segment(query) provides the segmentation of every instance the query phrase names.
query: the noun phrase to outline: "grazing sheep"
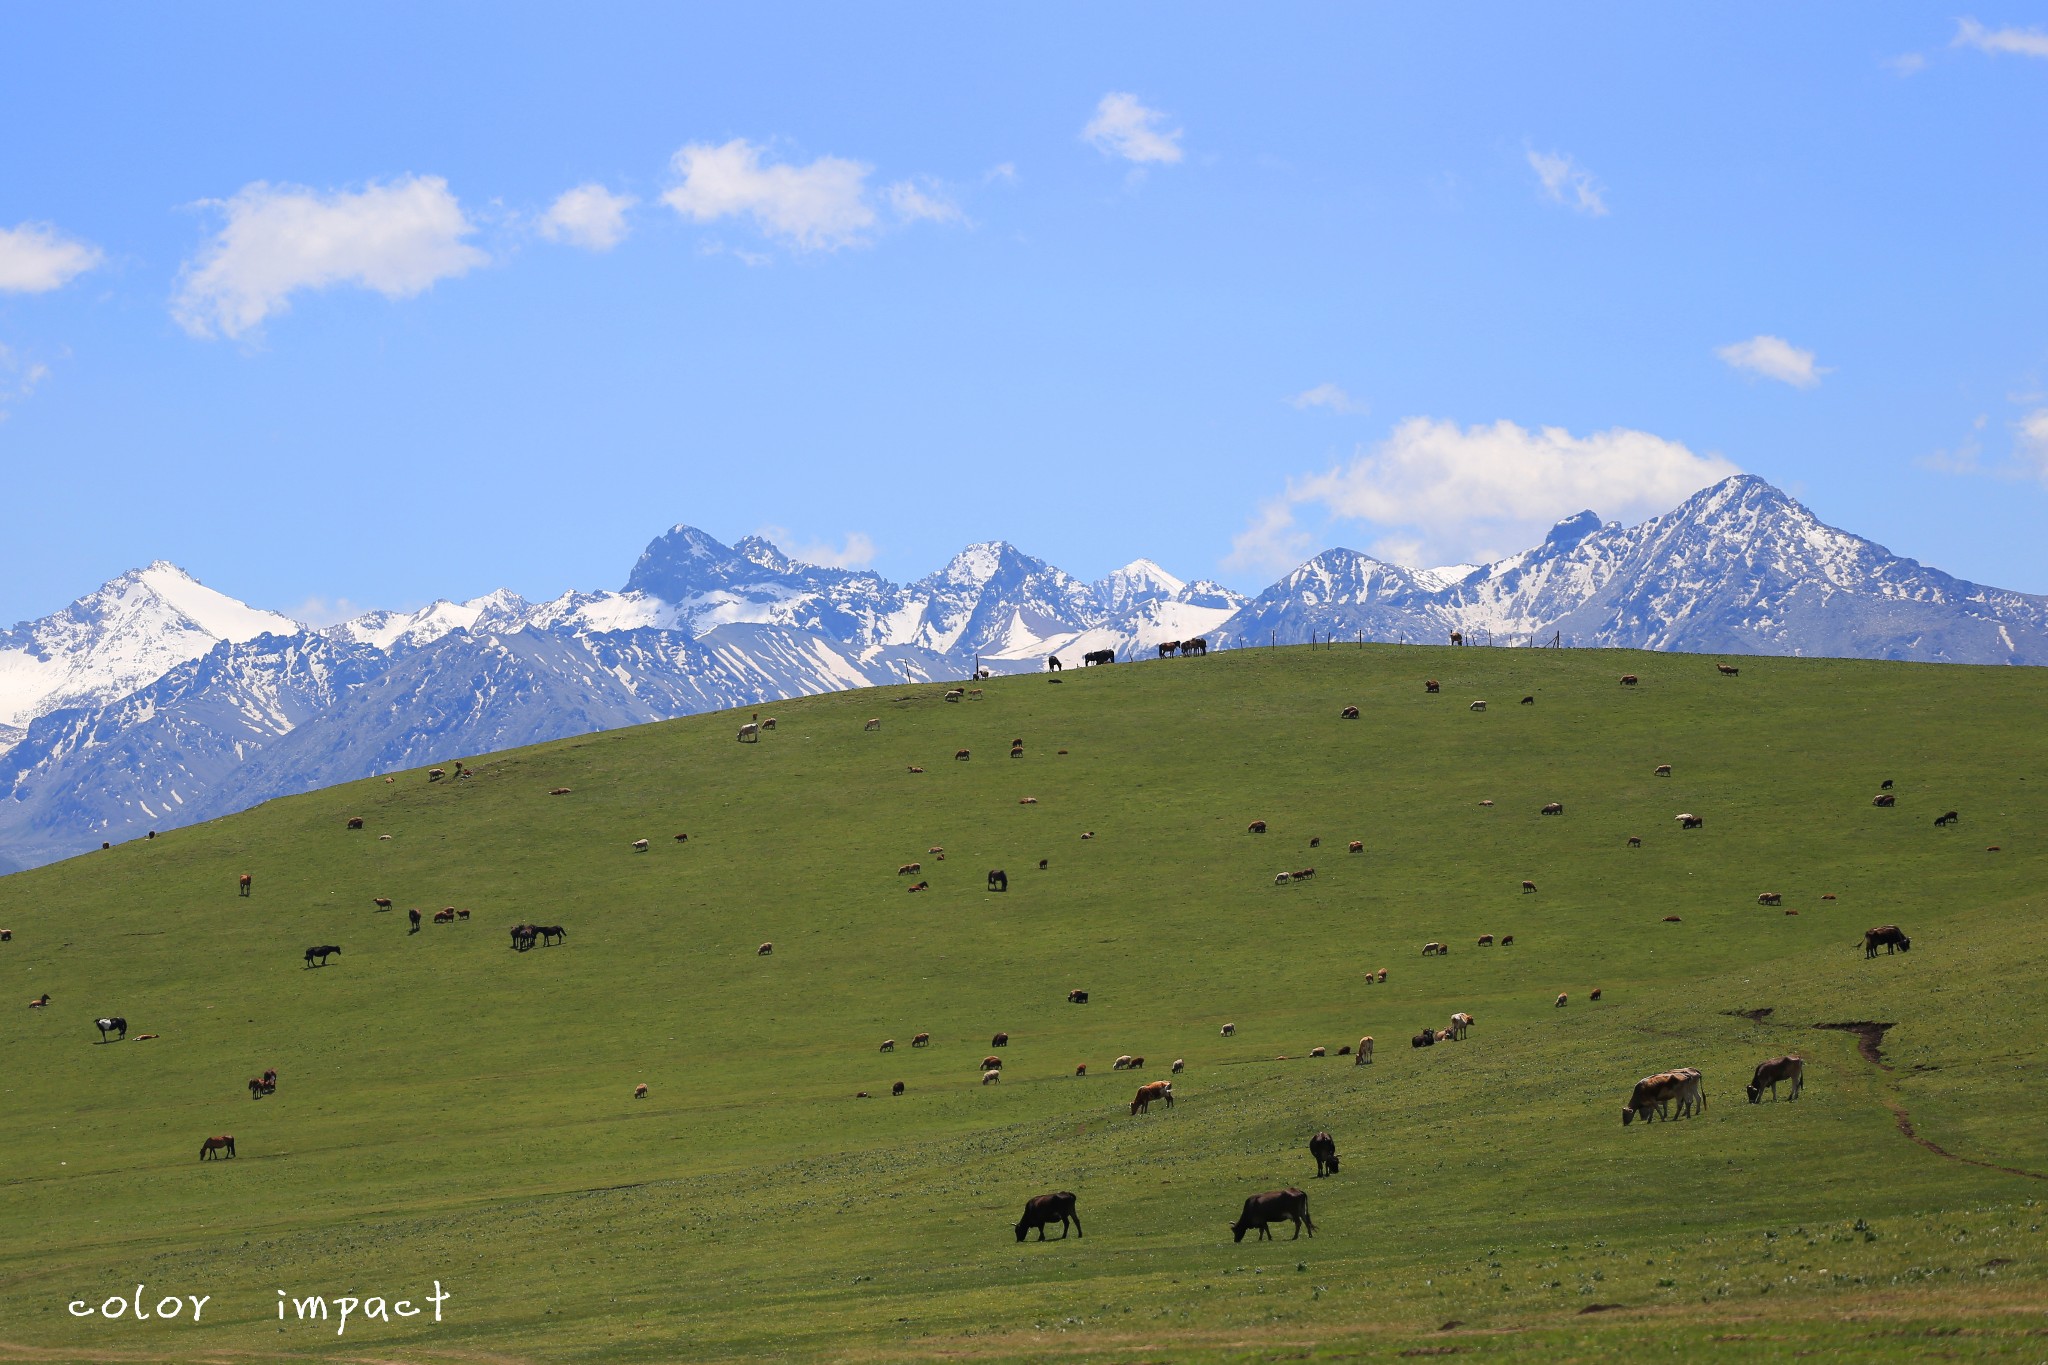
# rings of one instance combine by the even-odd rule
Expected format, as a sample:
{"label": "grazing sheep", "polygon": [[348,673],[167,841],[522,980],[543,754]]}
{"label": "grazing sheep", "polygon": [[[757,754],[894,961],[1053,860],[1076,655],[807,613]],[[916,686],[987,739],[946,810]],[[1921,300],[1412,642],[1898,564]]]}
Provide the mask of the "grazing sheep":
{"label": "grazing sheep", "polygon": [[1638,676],[1632,673],[1623,675],[1619,680],[1621,685],[1628,686],[1636,686],[1639,681]]}
{"label": "grazing sheep", "polygon": [[1353,840],[1349,842],[1347,849],[1348,853],[1355,854],[1362,853],[1364,849],[1362,841]]}
{"label": "grazing sheep", "polygon": [[1490,934],[1481,935],[1478,939],[1476,946],[1482,947],[1494,945],[1495,940],[1494,935]]}
{"label": "grazing sheep", "polygon": [[558,787],[549,791],[549,796],[559,796],[571,794],[572,789],[567,787]]}
{"label": "grazing sheep", "polygon": [[643,1099],[647,1097],[649,1087],[644,1083],[636,1085],[634,1092],[634,1098],[639,1099]]}
{"label": "grazing sheep", "polygon": [[1001,1073],[999,1069],[991,1069],[984,1072],[981,1079],[981,1084],[985,1086],[994,1083],[999,1083],[1001,1079]]}
{"label": "grazing sheep", "polygon": [[1705,823],[1703,817],[1690,813],[1680,813],[1673,818],[1679,823],[1682,830],[1701,829]]}
{"label": "grazing sheep", "polygon": [[633,841],[631,846],[634,851],[643,853],[649,851],[650,844],[647,839],[643,838]]}
{"label": "grazing sheep", "polygon": [[1662,777],[1670,777],[1672,774],[1672,766],[1668,764],[1663,764],[1656,767],[1654,771],[1654,775]]}
{"label": "grazing sheep", "polygon": [[1589,1000],[1596,1001],[1601,1000],[1602,992],[1600,988],[1594,988],[1589,994]]}
{"label": "grazing sheep", "polygon": [[966,749],[959,749],[953,757],[957,761],[966,761],[970,759],[970,750]]}
{"label": "grazing sheep", "polygon": [[1739,668],[1725,664],[1717,663],[1716,666],[1718,672],[1724,676],[1735,676],[1739,674]]}
{"label": "grazing sheep", "polygon": [[1774,892],[1764,892],[1757,895],[1757,904],[1765,906],[1777,906],[1782,905],[1782,894]]}
{"label": "grazing sheep", "polygon": [[1340,718],[1350,720],[1354,720],[1359,718],[1360,712],[1356,705],[1343,707]]}
{"label": "grazing sheep", "polygon": [[346,829],[351,830],[360,830],[364,828],[364,818],[359,816],[348,818],[346,822]]}
{"label": "grazing sheep", "polygon": [[1133,1059],[1130,1055],[1126,1054],[1116,1058],[1112,1065],[1112,1069],[1118,1071],[1129,1069]]}
{"label": "grazing sheep", "polygon": [[673,841],[680,843],[687,842],[689,837],[687,833],[678,833],[673,836]]}
{"label": "grazing sheep", "polygon": [[391,910],[393,903],[389,898],[375,897],[372,904],[380,911]]}
{"label": "grazing sheep", "polygon": [[760,722],[761,729],[765,731],[773,730],[777,728],[777,719],[772,716]]}
{"label": "grazing sheep", "polygon": [[1312,1058],[1321,1058],[1327,1055],[1326,1047],[1316,1046],[1311,1049],[1308,1055]]}
{"label": "grazing sheep", "polygon": [[893,1083],[891,1092],[893,1096],[899,1096],[905,1093],[906,1088],[905,1083],[899,1080]]}
{"label": "grazing sheep", "polygon": [[1377,981],[1383,985],[1387,978],[1387,969],[1383,968],[1377,970]]}
{"label": "grazing sheep", "polygon": [[1247,833],[1259,834],[1263,834],[1267,832],[1267,822],[1262,819],[1252,821],[1247,828]]}
{"label": "grazing sheep", "polygon": [[1089,991],[1080,989],[1074,989],[1069,992],[1067,999],[1069,1003],[1078,1004],[1089,1004]]}
{"label": "grazing sheep", "polygon": [[864,731],[878,731],[881,727],[881,720],[878,718],[869,718],[864,725]]}
{"label": "grazing sheep", "polygon": [[1311,838],[1309,847],[1315,848],[1320,846],[1320,836],[1316,836]]}
{"label": "grazing sheep", "polygon": [[1447,945],[1441,942],[1433,941],[1424,945],[1422,952],[1422,956],[1435,956],[1447,955],[1448,951]]}
{"label": "grazing sheep", "polygon": [[1087,1074],[1087,1064],[1085,1063],[1078,1064],[1075,1073],[1075,1077],[1085,1077]]}
{"label": "grazing sheep", "polygon": [[760,730],[758,724],[750,722],[741,726],[737,732],[736,739],[741,742],[758,742]]}
{"label": "grazing sheep", "polygon": [[251,895],[252,887],[252,879],[250,874],[244,873],[238,877],[238,894],[242,897],[247,897]]}
{"label": "grazing sheep", "polygon": [[929,889],[929,885],[928,881],[921,880],[907,887],[907,891],[914,893],[924,891]]}
{"label": "grazing sheep", "polygon": [[1542,807],[1540,813],[1547,816],[1554,815],[1562,815],[1565,811],[1561,802],[1549,802]]}
{"label": "grazing sheep", "polygon": [[913,765],[908,767],[907,771],[912,774],[921,774],[925,771],[922,767]]}
{"label": "grazing sheep", "polygon": [[771,955],[773,951],[773,946],[772,942],[763,942],[757,949],[757,956],[762,956]]}
{"label": "grazing sheep", "polygon": [[931,1041],[931,1035],[927,1032],[921,1032],[914,1036],[910,1045],[914,1048],[924,1047],[929,1045]]}
{"label": "grazing sheep", "polygon": [[1176,1059],[1172,1064],[1170,1069],[1172,1074],[1179,1074],[1184,1071],[1185,1063],[1185,1059]]}
{"label": "grazing sheep", "polygon": [[880,1044],[879,1051],[883,1053],[893,1052],[895,1049],[895,1040],[891,1039],[886,1039]]}
{"label": "grazing sheep", "polygon": [[1220,1030],[1222,1036],[1228,1037],[1234,1035],[1235,1027],[1235,1023],[1226,1023]]}
{"label": "grazing sheep", "polygon": [[446,775],[446,770],[439,768],[428,769],[427,775],[430,782],[437,782],[444,779]]}
{"label": "grazing sheep", "polygon": [[1085,831],[1079,837],[1084,841],[1092,840],[1097,836],[1093,830]]}
{"label": "grazing sheep", "polygon": [[1521,884],[1522,893],[1534,893],[1538,890],[1537,886],[1533,881],[1524,879]]}
{"label": "grazing sheep", "polygon": [[1630,836],[1627,841],[1627,847],[1632,848],[1640,848],[1642,844],[1641,838],[1636,836]]}
{"label": "grazing sheep", "polygon": [[1881,793],[1873,798],[1872,803],[1873,807],[1886,808],[1894,807],[1896,803],[1896,796],[1890,793]]}
{"label": "grazing sheep", "polygon": [[1487,708],[1487,703],[1483,700],[1476,700],[1470,704],[1469,710],[1475,712],[1484,712]]}
{"label": "grazing sheep", "polygon": [[1003,1064],[1001,1058],[992,1055],[984,1057],[980,1064],[980,1069],[984,1071],[991,1070],[1000,1070]]}
{"label": "grazing sheep", "polygon": [[1565,1007],[1568,1002],[1568,993],[1559,993],[1554,1003],[1554,1007],[1561,1008]]}
{"label": "grazing sheep", "polygon": [[1006,1047],[1009,1041],[1009,1034],[1005,1031],[999,1031],[993,1035],[990,1046],[995,1047]]}
{"label": "grazing sheep", "polygon": [[1034,797],[1025,797],[1019,799],[1018,805],[1034,805],[1039,804],[1038,799]]}

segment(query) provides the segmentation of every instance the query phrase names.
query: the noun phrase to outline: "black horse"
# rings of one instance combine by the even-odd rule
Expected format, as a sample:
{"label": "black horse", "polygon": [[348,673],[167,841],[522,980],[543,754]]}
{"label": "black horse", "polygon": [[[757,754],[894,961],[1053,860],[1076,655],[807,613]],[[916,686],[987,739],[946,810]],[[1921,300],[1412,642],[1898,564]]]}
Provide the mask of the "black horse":
{"label": "black horse", "polygon": [[1092,665],[1106,665],[1115,663],[1115,652],[1112,648],[1085,652],[1083,658],[1084,667]]}
{"label": "black horse", "polygon": [[1047,662],[1048,670],[1056,672],[1063,670],[1063,664],[1057,655],[1049,655]]}
{"label": "black horse", "polygon": [[106,1041],[108,1033],[115,1033],[118,1039],[124,1039],[127,1031],[127,1022],[124,1018],[111,1016],[96,1019],[95,1023],[101,1035],[101,1042]]}
{"label": "black horse", "polygon": [[410,924],[409,933],[419,933],[422,919],[421,913],[416,907],[407,911]]}
{"label": "black horse", "polygon": [[534,926],[542,945],[546,946],[552,943],[565,940],[566,936],[565,928],[561,926]]}
{"label": "black horse", "polygon": [[339,954],[342,950],[338,945],[322,945],[307,948],[304,955],[306,967],[325,966],[329,956]]}

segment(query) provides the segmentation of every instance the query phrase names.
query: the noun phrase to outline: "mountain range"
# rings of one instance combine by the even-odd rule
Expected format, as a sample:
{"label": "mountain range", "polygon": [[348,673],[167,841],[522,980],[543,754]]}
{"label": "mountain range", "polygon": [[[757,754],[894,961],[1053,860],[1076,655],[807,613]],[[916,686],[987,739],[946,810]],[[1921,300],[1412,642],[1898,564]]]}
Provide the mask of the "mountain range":
{"label": "mountain range", "polygon": [[1957,580],[1823,522],[1763,479],[1738,475],[1701,491],[1667,514],[1627,527],[1585,512],[1559,522],[1540,545],[1488,565],[1411,570],[1344,548],[1320,553],[1250,600],[1210,581],[1185,582],[1144,558],[1089,584],[1002,541],[970,545],[934,574],[902,586],[869,572],[802,564],[756,535],[730,546],[682,524],[650,542],[618,591],[570,592],[538,604],[506,591],[404,613],[379,611],[318,630],[213,591],[163,561],[122,575],[57,613],[0,634],[0,873],[237,810],[273,797],[395,769],[634,723],[836,689],[1041,668],[1045,656],[1113,648],[1120,660],[1155,654],[1158,642],[1202,635],[1217,649],[1336,638],[1441,643],[1457,630],[1473,641],[2010,664],[2048,664],[2048,599]]}

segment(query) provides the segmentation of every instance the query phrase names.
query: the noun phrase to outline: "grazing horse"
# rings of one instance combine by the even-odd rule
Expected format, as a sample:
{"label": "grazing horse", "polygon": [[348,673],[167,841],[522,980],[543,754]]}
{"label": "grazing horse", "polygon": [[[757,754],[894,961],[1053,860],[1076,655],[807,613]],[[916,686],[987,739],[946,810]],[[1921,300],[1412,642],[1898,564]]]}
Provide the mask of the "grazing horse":
{"label": "grazing horse", "polygon": [[127,1028],[127,1021],[121,1017],[100,1017],[95,1022],[101,1036],[101,1041],[105,1043],[108,1032],[116,1033],[119,1039],[125,1039]]}
{"label": "grazing horse", "polygon": [[1309,1215],[1307,1193],[1297,1188],[1291,1187],[1285,1190],[1262,1193],[1248,1198],[1238,1220],[1231,1225],[1235,1241],[1242,1242],[1245,1232],[1256,1228],[1261,1239],[1271,1240],[1269,1223],[1292,1220],[1294,1226],[1293,1238],[1298,1240],[1305,1225],[1312,1238],[1316,1231]]}
{"label": "grazing horse", "polygon": [[250,897],[252,888],[252,878],[250,874],[244,873],[238,877],[239,896],[244,897]]}
{"label": "grazing horse", "polygon": [[304,955],[306,967],[325,966],[329,956],[338,954],[342,951],[340,947],[335,945],[321,945],[307,948]]}
{"label": "grazing horse", "polygon": [[1115,663],[1115,652],[1112,648],[1085,652],[1083,658],[1083,666],[1106,665]]}
{"label": "grazing horse", "polygon": [[1005,871],[1001,869],[991,869],[987,875],[987,890],[991,892],[1007,892],[1007,876]]}
{"label": "grazing horse", "polygon": [[199,1156],[201,1160],[218,1159],[218,1153],[225,1151],[228,1158],[235,1158],[235,1138],[230,1134],[204,1138]]}
{"label": "grazing horse", "polygon": [[1760,1103],[1763,1089],[1768,1086],[1775,1101],[1777,1097],[1777,1086],[1780,1081],[1790,1082],[1789,1100],[1797,1100],[1803,1087],[1803,1061],[1798,1055],[1788,1055],[1770,1059],[1758,1065],[1745,1092],[1751,1104]]}
{"label": "grazing horse", "polygon": [[523,952],[533,948],[539,931],[537,926],[529,924],[521,924],[510,928],[511,946],[514,950]]}
{"label": "grazing horse", "polygon": [[1317,1178],[1338,1173],[1339,1167],[1339,1159],[1334,1140],[1328,1131],[1319,1131],[1310,1139],[1309,1149],[1317,1164]]}
{"label": "grazing horse", "polygon": [[542,946],[548,946],[554,943],[565,941],[566,933],[564,926],[536,926]]}
{"label": "grazing horse", "polygon": [[1158,657],[1163,658],[1178,654],[1182,643],[1178,640],[1160,642],[1157,647]]}
{"label": "grazing horse", "polygon": [[387,911],[391,909],[393,902],[388,898],[378,897],[373,899],[373,905],[380,911]]}
{"label": "grazing horse", "polygon": [[1049,671],[1056,672],[1063,670],[1063,665],[1057,654],[1048,656],[1047,665]]}
{"label": "grazing horse", "polygon": [[912,1040],[911,1045],[914,1049],[927,1046],[931,1043],[931,1035],[927,1032],[915,1035]]}
{"label": "grazing horse", "polygon": [[1041,1241],[1047,1240],[1045,1228],[1056,1221],[1061,1226],[1063,1240],[1068,1236],[1068,1226],[1070,1222],[1074,1235],[1082,1235],[1081,1225],[1076,1209],[1077,1197],[1073,1192],[1063,1191],[1028,1198],[1021,1217],[1014,1229],[1017,1242],[1023,1242],[1031,1229],[1036,1228]]}

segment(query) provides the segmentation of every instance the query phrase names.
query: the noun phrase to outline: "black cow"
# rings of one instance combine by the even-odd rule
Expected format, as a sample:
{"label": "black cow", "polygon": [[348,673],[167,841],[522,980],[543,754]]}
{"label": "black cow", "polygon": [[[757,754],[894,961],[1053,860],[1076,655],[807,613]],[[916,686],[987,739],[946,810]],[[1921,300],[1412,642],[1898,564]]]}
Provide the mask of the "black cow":
{"label": "black cow", "polygon": [[1083,656],[1084,666],[1113,664],[1115,660],[1115,652],[1112,648],[1086,652]]}
{"label": "black cow", "polygon": [[1313,1238],[1315,1231],[1307,1206],[1308,1194],[1297,1188],[1256,1194],[1246,1200],[1239,1218],[1232,1226],[1235,1241],[1241,1242],[1246,1231],[1256,1228],[1262,1239],[1271,1240],[1270,1223],[1291,1220],[1294,1224],[1294,1238],[1298,1240],[1305,1225]]}
{"label": "black cow", "polygon": [[1317,1177],[1337,1174],[1339,1167],[1339,1160],[1334,1139],[1326,1130],[1315,1134],[1310,1141],[1309,1149],[1318,1166]]}
{"label": "black cow", "polygon": [[1063,1191],[1031,1197],[1027,1201],[1023,1213],[1014,1230],[1018,1242],[1024,1241],[1032,1228],[1037,1228],[1040,1241],[1047,1240],[1045,1228],[1051,1223],[1058,1222],[1062,1227],[1063,1240],[1068,1234],[1068,1224],[1071,1223],[1074,1235],[1083,1235],[1077,1211],[1077,1196],[1072,1192]]}
{"label": "black cow", "polygon": [[1007,876],[1005,871],[1000,869],[991,869],[987,875],[987,890],[991,892],[1007,892]]}
{"label": "black cow", "polygon": [[1910,940],[1896,924],[1871,928],[1867,930],[1863,938],[1867,959],[1876,957],[1879,946],[1885,947],[1887,955],[1897,952],[1906,952],[1910,950]]}
{"label": "black cow", "polygon": [[1435,1031],[1426,1028],[1411,1038],[1411,1047],[1418,1048],[1433,1046],[1436,1040]]}
{"label": "black cow", "polygon": [[1951,810],[1936,817],[1933,822],[1935,826],[1940,827],[1953,825],[1959,821],[1959,812]]}
{"label": "black cow", "polygon": [[339,954],[342,950],[338,945],[322,945],[307,948],[304,955],[306,966],[310,967],[326,965],[327,958],[331,955]]}

